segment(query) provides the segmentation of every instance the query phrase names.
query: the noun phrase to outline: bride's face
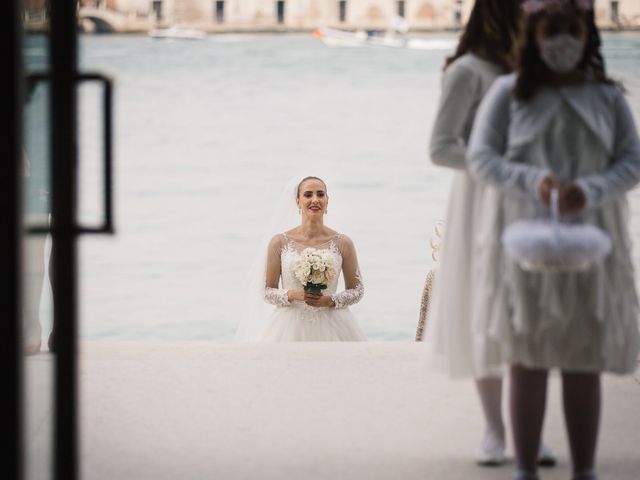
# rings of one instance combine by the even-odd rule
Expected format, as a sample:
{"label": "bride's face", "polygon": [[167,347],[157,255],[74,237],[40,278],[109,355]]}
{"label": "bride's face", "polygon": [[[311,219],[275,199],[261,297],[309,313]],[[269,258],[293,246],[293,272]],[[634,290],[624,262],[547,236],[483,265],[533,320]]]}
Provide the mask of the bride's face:
{"label": "bride's face", "polygon": [[315,217],[324,215],[328,202],[328,196],[326,190],[326,186],[320,181],[313,179],[311,179],[304,182],[300,187],[298,196],[296,202],[303,216]]}

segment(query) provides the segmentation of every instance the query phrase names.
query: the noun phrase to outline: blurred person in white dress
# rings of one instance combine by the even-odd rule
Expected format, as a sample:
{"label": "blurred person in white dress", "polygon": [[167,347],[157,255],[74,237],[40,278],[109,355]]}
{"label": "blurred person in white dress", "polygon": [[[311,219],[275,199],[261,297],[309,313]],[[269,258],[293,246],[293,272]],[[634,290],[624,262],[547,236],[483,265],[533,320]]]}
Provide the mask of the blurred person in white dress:
{"label": "blurred person in white dress", "polygon": [[[32,355],[40,352],[43,334],[43,323],[40,317],[43,293],[52,295],[54,284],[52,280],[53,260],[55,252],[55,244],[52,240],[47,253],[47,241],[50,236],[42,233],[29,233],[25,235],[23,256],[24,268],[24,289],[23,350],[25,354]],[[46,142],[40,136],[33,134],[23,153],[24,163],[25,214],[24,219],[24,227],[48,227],[51,223],[51,205],[46,164],[47,152]],[[37,82],[27,76],[26,83],[25,106],[25,117],[31,127],[42,121],[43,107],[46,103],[47,95],[42,91],[36,92]],[[55,352],[55,319],[53,319],[52,330],[46,336],[49,353]],[[27,152],[27,146],[33,154],[31,157]]]}
{"label": "blurred person in white dress", "polygon": [[[500,465],[505,462],[506,435],[502,412],[502,383],[503,369],[499,367],[486,368],[482,358],[487,355],[499,360],[502,356],[500,343],[475,334],[471,297],[477,292],[473,280],[474,261],[471,242],[477,236],[479,213],[484,187],[472,179],[467,170],[466,158],[467,145],[478,105],[496,78],[513,70],[517,59],[517,39],[522,12],[519,0],[480,0],[475,3],[455,53],[445,61],[440,102],[430,141],[430,157],[433,164],[455,170],[444,225],[444,236],[439,254],[439,266],[435,274],[433,294],[430,300],[429,319],[425,327],[426,362],[430,368],[444,372],[453,378],[474,378],[483,409],[486,427],[476,459],[478,464],[486,466]],[[556,462],[555,455],[548,447],[542,446],[539,457],[540,465],[553,466]]]}

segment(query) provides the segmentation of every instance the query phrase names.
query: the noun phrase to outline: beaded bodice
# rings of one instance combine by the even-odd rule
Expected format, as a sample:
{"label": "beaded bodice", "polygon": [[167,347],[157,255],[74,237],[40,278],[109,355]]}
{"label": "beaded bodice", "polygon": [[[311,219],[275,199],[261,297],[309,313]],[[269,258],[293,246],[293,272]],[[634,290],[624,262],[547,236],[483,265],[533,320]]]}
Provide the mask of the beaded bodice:
{"label": "beaded bodice", "polygon": [[[323,294],[331,297],[335,304],[335,308],[345,308],[360,301],[364,293],[364,288],[355,256],[355,251],[351,252],[353,246],[348,238],[338,234],[324,244],[313,246],[303,245],[290,238],[286,234],[282,234],[282,240],[279,253],[281,270],[280,275],[280,288],[266,287],[265,292],[265,301],[281,307],[300,305],[305,306],[304,302],[289,302],[287,291],[304,288],[302,284],[294,273],[294,267],[302,251],[306,248],[322,249],[329,251],[333,258],[333,264],[337,274],[333,280],[329,282]],[[338,294],[337,289],[340,275],[344,275],[346,289]],[[343,266],[348,263],[351,267],[350,272],[343,272]],[[345,261],[345,249],[347,257],[348,262]]]}
{"label": "beaded bodice", "polygon": [[[281,287],[286,290],[303,288],[302,284],[296,277],[294,273],[294,266],[300,257],[300,252],[308,247],[298,244],[289,238],[281,252]],[[335,239],[331,239],[330,241],[322,245],[313,248],[325,250],[329,251],[333,258],[333,264],[338,274],[334,280],[328,283],[327,288],[323,293],[329,295],[336,293],[338,283],[342,268],[342,256],[336,244]]]}

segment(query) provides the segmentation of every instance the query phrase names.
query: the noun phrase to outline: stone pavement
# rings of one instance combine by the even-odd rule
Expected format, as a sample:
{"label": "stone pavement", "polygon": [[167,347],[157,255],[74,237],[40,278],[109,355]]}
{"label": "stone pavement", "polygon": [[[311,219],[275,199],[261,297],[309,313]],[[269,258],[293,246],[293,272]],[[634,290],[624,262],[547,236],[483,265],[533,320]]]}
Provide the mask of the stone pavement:
{"label": "stone pavement", "polygon": [[[337,480],[342,479],[452,479],[510,479],[511,467],[476,468],[472,459],[482,433],[481,413],[472,382],[451,380],[423,370],[420,363],[420,343],[382,343],[228,344],[203,342],[85,342],[81,350],[82,480],[273,479]],[[604,410],[599,453],[601,480],[640,480],[640,384],[636,377],[604,377]],[[552,375],[545,438],[561,456],[558,468],[543,471],[543,480],[571,479],[561,409],[558,377]],[[47,431],[41,424],[29,437],[34,446]]]}

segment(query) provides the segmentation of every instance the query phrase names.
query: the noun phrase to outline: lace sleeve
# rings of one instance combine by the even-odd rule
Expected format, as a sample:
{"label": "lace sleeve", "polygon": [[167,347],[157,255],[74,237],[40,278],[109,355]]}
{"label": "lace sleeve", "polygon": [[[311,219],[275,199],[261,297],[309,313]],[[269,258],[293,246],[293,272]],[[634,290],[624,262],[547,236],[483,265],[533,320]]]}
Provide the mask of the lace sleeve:
{"label": "lace sleeve", "polygon": [[264,301],[279,307],[291,305],[288,299],[288,290],[279,288],[279,283],[281,275],[281,255],[284,244],[283,239],[281,235],[276,235],[271,241],[268,248],[265,289],[264,294]]}
{"label": "lace sleeve", "polygon": [[290,304],[288,297],[288,290],[284,289],[265,287],[265,295],[264,297],[266,302],[276,306],[289,306]]}
{"label": "lace sleeve", "polygon": [[362,298],[364,294],[364,287],[362,282],[360,281],[357,286],[351,289],[347,289],[341,292],[331,295],[332,300],[335,304],[335,308],[346,308],[359,302]]}
{"label": "lace sleeve", "polygon": [[347,236],[340,236],[339,247],[343,260],[342,268],[345,282],[345,290],[331,295],[332,300],[335,304],[335,308],[346,308],[359,302],[362,298],[364,294],[364,287],[358,264],[355,248],[352,241]]}

